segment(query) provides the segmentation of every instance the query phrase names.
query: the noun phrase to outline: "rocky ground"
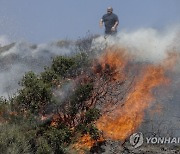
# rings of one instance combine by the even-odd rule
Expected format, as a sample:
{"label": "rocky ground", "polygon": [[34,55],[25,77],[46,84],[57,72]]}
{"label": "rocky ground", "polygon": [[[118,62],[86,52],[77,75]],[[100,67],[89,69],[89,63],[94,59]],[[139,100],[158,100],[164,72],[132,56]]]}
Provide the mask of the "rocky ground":
{"label": "rocky ground", "polygon": [[107,141],[100,146],[101,148],[100,147],[97,151],[93,151],[92,149],[92,153],[97,154],[130,154],[180,154],[180,146],[176,145],[172,146],[162,145],[152,145],[144,144],[140,147],[136,148],[132,147],[129,142],[126,142],[126,143],[122,145],[122,143],[117,141]]}

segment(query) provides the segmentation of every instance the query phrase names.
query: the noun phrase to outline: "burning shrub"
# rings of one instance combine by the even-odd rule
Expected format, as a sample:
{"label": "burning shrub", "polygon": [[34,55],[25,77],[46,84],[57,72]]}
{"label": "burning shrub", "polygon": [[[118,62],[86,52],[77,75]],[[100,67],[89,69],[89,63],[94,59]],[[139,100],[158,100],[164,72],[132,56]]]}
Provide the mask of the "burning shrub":
{"label": "burning shrub", "polygon": [[[35,153],[65,153],[65,147],[69,146],[72,141],[72,135],[76,136],[77,132],[76,126],[82,122],[84,126],[81,131],[77,131],[83,134],[89,133],[93,140],[98,139],[99,133],[97,129],[92,123],[94,121],[99,118],[99,110],[95,109],[96,108],[91,109],[88,100],[91,97],[93,89],[93,84],[88,78],[87,74],[84,73],[90,65],[89,57],[85,53],[81,52],[73,56],[74,57],[59,56],[54,59],[51,67],[47,67],[40,75],[36,75],[34,72],[30,72],[26,73],[21,82],[22,89],[18,91],[17,95],[11,99],[11,106],[4,106],[9,108],[8,117],[8,124],[21,125],[21,132],[24,133],[24,139],[28,143],[28,147],[30,147],[30,152]],[[69,81],[69,78],[74,81],[75,85],[74,89],[71,91],[72,93],[69,98],[62,100],[65,102],[60,102],[59,97],[55,102],[53,98],[57,96],[52,93],[53,89],[59,88],[64,82]],[[51,105],[53,110],[49,111],[47,116],[46,114],[46,109],[50,107]],[[18,141],[14,141],[16,145]],[[60,105],[54,103],[56,103],[62,104]],[[67,110],[63,110],[64,107]]]}
{"label": "burning shrub", "polygon": [[[32,72],[26,73],[20,84],[22,87],[17,96],[13,98],[11,107],[8,107],[6,100],[0,107],[0,114],[4,114],[7,107],[14,114],[9,114],[9,119],[16,119],[12,121],[7,119],[8,123],[21,124],[26,138],[33,153],[65,153],[65,149],[73,144],[74,149],[81,150],[84,148],[90,149],[97,146],[99,142],[104,142],[104,138],[123,141],[132,133],[139,128],[145,115],[145,110],[149,107],[151,102],[154,101],[152,90],[162,84],[166,83],[165,70],[164,66],[148,64],[138,67],[142,64],[134,65],[135,61],[131,62],[132,58],[125,49],[115,47],[115,46],[108,48],[93,60],[89,58],[90,50],[88,44],[91,44],[91,39],[86,45],[79,48],[80,52],[70,56],[59,56],[53,59],[52,66],[46,68],[39,76]],[[88,49],[87,53],[83,51],[85,47]],[[74,145],[73,141],[77,141]],[[17,143],[20,141],[13,141]]]}

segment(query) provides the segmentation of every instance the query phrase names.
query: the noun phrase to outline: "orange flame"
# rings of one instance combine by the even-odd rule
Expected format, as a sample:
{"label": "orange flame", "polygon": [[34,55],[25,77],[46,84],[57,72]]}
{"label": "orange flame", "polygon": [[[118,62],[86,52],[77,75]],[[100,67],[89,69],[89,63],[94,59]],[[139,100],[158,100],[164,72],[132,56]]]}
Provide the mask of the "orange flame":
{"label": "orange flame", "polygon": [[145,109],[147,109],[152,101],[153,101],[153,97],[151,91],[154,88],[163,83],[167,82],[167,80],[164,76],[164,70],[160,67],[148,66],[150,67],[147,67],[143,76],[138,83],[134,86],[134,91],[129,94],[124,106],[123,107],[119,106],[116,109],[110,113],[101,117],[97,122],[97,127],[104,132],[104,135],[109,138],[117,140],[122,140],[126,139],[129,135],[137,129],[142,122],[143,121],[144,113]]}
{"label": "orange flame", "polygon": [[102,142],[105,140],[101,137],[97,140],[93,140],[90,136],[89,134],[85,134],[84,136],[80,138],[78,142],[73,145],[73,149],[74,148],[78,151],[79,151],[80,154],[84,154],[84,151],[85,149],[90,150],[92,146],[98,142]]}
{"label": "orange flame", "polygon": [[[176,55],[177,54],[169,53],[167,58],[163,64],[164,65],[154,65],[150,64],[145,67],[142,71],[142,73],[139,78],[133,89],[128,95],[124,103],[123,104],[125,105],[120,104],[116,106],[114,110],[104,114],[96,123],[97,128],[103,132],[104,136],[105,137],[114,140],[119,140],[123,141],[136,130],[137,130],[140,125],[143,121],[144,117],[144,113],[147,108],[151,106],[151,102],[155,100],[152,93],[152,90],[160,85],[169,83],[169,79],[165,77],[165,71],[170,69],[176,63],[174,62]],[[113,67],[119,68],[119,63],[120,67],[125,67],[126,63],[125,59],[125,63],[120,63],[122,57],[111,51],[112,52],[106,54],[108,57],[102,57],[101,63],[102,62],[107,63],[107,61],[109,65]],[[113,59],[114,60],[109,60],[109,56],[112,57]],[[118,61],[117,58],[121,58]],[[113,65],[116,64],[118,65]]]}
{"label": "orange flame", "polygon": [[61,121],[62,120],[60,114],[56,114],[52,115],[54,114],[50,114],[48,115],[41,115],[40,119],[41,121],[45,121],[49,119],[50,121],[50,126],[57,127]]}
{"label": "orange flame", "polygon": [[112,48],[109,48],[100,56],[98,60],[98,63],[100,67],[99,69],[97,64],[97,66],[93,67],[94,72],[97,73],[109,74],[114,80],[120,80],[124,78],[124,74],[123,76],[122,71],[126,65],[128,61],[128,55],[126,53],[125,49],[121,48],[122,49],[118,49],[114,47],[110,47]]}

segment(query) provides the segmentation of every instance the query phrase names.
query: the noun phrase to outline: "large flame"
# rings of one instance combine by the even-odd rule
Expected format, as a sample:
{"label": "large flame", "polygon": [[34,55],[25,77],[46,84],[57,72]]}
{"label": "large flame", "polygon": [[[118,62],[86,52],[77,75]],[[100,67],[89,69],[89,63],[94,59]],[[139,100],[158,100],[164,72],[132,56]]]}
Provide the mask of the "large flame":
{"label": "large flame", "polygon": [[[142,70],[140,75],[136,81],[136,82],[132,90],[127,96],[123,104],[118,104],[113,110],[109,112],[104,114],[96,123],[97,128],[103,132],[105,138],[111,139],[114,140],[119,140],[123,141],[136,130],[137,130],[143,121],[145,111],[152,104],[150,103],[156,100],[153,96],[153,92],[152,94],[153,89],[163,84],[165,84],[169,83],[169,80],[165,75],[166,70],[170,68],[174,65],[175,54],[169,54],[166,60],[163,64],[156,65],[150,64],[146,64],[146,65]],[[109,64],[110,66],[114,67],[114,63],[117,64],[116,67],[117,68],[126,66],[119,62],[122,61],[122,56],[117,55],[116,52],[118,51],[115,52],[115,56],[113,51],[111,51],[110,54],[106,54],[106,56],[114,57],[112,61],[106,60],[109,58],[104,59],[104,62]],[[117,62],[117,58],[121,59]],[[103,62],[103,60],[100,61]],[[120,64],[119,66],[117,65]]]}
{"label": "large flame", "polygon": [[129,135],[137,129],[142,122],[143,121],[144,113],[145,109],[147,109],[152,101],[153,101],[152,89],[163,83],[167,82],[167,80],[164,76],[164,70],[160,67],[149,66],[146,69],[143,76],[135,86],[133,91],[129,94],[126,101],[125,102],[123,107],[121,106],[117,106],[117,108],[108,114],[102,116],[97,122],[97,127],[104,132],[104,135],[109,138],[117,140],[117,139],[122,140],[126,139]]}

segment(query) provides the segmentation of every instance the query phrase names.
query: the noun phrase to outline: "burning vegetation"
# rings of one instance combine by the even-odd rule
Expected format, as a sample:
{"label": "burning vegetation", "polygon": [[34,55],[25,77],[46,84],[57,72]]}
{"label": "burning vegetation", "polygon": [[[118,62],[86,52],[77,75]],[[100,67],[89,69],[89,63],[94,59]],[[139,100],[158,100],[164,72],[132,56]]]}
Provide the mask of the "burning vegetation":
{"label": "burning vegetation", "polygon": [[[175,52],[169,53],[167,59],[162,64],[142,63],[135,62],[135,57],[128,52],[127,49],[115,46],[108,47],[98,52],[100,54],[93,54],[98,51],[92,51],[89,46],[81,46],[78,41],[78,46],[80,51],[72,56],[59,56],[54,58],[50,67],[45,68],[45,71],[38,75],[33,72],[27,72],[20,83],[22,87],[16,95],[8,100],[1,98],[0,110],[1,134],[5,130],[10,131],[12,126],[19,134],[17,141],[12,139],[18,134],[8,133],[4,142],[0,143],[0,150],[6,153],[8,149],[12,149],[15,143],[15,148],[18,152],[41,153],[77,153],[96,152],[96,148],[108,140],[115,140],[123,142],[140,127],[145,117],[145,113],[153,104],[156,99],[153,94],[153,90],[160,86],[166,86],[171,82],[166,75],[167,71],[172,68],[176,61],[177,56]],[[0,135],[1,142],[4,136]],[[10,144],[8,144],[8,140],[11,140]],[[91,42],[92,40],[87,40]]]}

